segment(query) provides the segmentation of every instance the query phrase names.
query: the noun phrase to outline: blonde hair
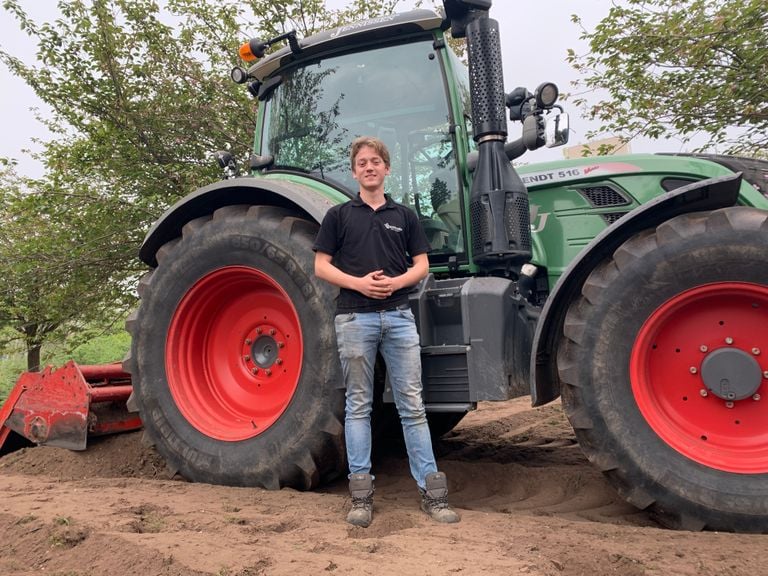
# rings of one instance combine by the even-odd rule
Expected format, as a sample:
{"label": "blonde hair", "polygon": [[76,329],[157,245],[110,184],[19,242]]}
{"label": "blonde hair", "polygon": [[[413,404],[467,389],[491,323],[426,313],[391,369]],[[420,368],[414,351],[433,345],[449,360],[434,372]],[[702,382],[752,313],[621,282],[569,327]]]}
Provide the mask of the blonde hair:
{"label": "blonde hair", "polygon": [[351,167],[354,171],[355,159],[361,148],[366,146],[373,148],[383,161],[386,167],[390,168],[390,156],[387,148],[383,141],[375,137],[369,136],[362,136],[357,138],[352,142],[350,150],[350,157]]}

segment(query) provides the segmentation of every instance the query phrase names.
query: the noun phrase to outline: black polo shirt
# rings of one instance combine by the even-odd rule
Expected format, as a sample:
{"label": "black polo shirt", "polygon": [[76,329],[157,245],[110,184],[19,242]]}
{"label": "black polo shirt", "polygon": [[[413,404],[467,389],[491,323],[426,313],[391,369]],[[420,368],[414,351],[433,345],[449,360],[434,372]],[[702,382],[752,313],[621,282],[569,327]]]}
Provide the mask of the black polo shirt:
{"label": "black polo shirt", "polygon": [[[360,277],[380,268],[388,276],[393,277],[403,274],[412,263],[411,257],[428,252],[430,245],[415,213],[408,208],[394,201],[385,194],[386,203],[375,211],[361,199],[359,193],[356,198],[331,208],[324,218],[312,249],[331,255],[333,264],[342,271],[353,276]],[[395,292],[385,300],[369,298],[357,291],[341,288],[337,302],[337,313],[380,311],[390,309],[408,302],[407,294],[410,286]]]}

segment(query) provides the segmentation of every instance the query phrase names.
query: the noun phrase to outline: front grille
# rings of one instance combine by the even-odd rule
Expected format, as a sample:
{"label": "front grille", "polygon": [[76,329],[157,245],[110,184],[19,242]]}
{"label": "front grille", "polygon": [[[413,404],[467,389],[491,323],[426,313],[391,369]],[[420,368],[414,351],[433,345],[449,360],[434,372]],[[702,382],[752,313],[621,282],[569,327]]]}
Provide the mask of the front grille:
{"label": "front grille", "polygon": [[601,217],[606,221],[609,226],[627,214],[627,212],[613,212],[609,213],[601,214]]}
{"label": "front grille", "polygon": [[586,187],[578,189],[579,193],[583,196],[595,207],[600,207],[621,206],[630,204],[630,201],[614,188],[607,185],[602,185],[598,186]]}

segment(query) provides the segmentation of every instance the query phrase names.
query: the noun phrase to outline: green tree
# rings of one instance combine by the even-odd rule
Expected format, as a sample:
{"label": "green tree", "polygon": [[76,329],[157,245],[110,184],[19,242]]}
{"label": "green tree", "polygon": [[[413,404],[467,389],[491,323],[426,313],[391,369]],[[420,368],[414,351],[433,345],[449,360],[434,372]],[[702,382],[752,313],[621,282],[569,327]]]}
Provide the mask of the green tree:
{"label": "green tree", "polygon": [[113,216],[123,208],[110,199],[99,199],[92,191],[69,188],[66,194],[61,194],[47,182],[16,178],[12,170],[5,170],[0,179],[0,226],[3,230],[0,245],[0,328],[6,328],[0,348],[6,349],[13,340],[22,340],[27,356],[27,368],[34,371],[40,367],[42,344],[49,340],[78,342],[69,335],[74,330],[86,334],[85,326],[94,327],[124,317],[134,298],[121,282],[125,282],[128,265],[123,256],[128,239],[111,228]]}
{"label": "green tree", "polygon": [[[764,155],[768,139],[768,20],[765,0],[626,0],[612,6],[607,16],[591,31],[584,30],[581,38],[588,41],[589,50],[586,55],[569,54],[569,60],[582,76],[579,86],[584,89],[573,101],[585,107],[590,118],[600,123],[600,128],[589,135],[616,134],[628,140],[635,136],[658,138],[676,137],[688,142],[694,135],[708,135],[708,146],[718,146],[733,154]],[[572,21],[581,24],[579,17],[574,15]]]}
{"label": "green tree", "polygon": [[213,150],[230,149],[236,158],[245,159],[250,148],[255,124],[255,104],[243,88],[232,83],[228,72],[238,61],[238,45],[252,37],[270,37],[296,27],[302,36],[340,23],[391,12],[398,0],[356,0],[343,10],[329,10],[321,0],[284,0],[269,2],[222,0],[167,0],[162,6],[153,0],[70,0],[58,2],[58,17],[50,23],[38,23],[29,17],[18,0],[4,0],[3,7],[37,43],[37,63],[30,64],[0,48],[0,59],[35,91],[53,112],[43,120],[55,136],[44,149],[45,175],[40,181],[23,181],[6,170],[1,191],[3,238],[0,247],[0,269],[4,282],[0,297],[0,325],[12,328],[26,343],[29,368],[39,367],[41,346],[50,339],[115,322],[133,302],[133,287],[142,267],[136,256],[145,231],[170,204],[193,190],[218,178],[218,169],[211,160]]}

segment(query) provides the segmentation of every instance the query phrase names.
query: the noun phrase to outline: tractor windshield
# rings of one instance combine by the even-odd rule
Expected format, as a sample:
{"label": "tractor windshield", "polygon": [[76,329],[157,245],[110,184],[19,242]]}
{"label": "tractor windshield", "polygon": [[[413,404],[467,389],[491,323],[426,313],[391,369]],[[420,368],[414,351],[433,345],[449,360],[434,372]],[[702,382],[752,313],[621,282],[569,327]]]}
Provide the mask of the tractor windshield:
{"label": "tractor windshield", "polygon": [[274,156],[274,169],[297,170],[313,174],[357,193],[357,184],[351,176],[348,153],[350,144],[355,137],[365,135],[378,137],[386,143],[391,153],[391,174],[386,184],[387,192],[395,199],[416,211],[432,244],[432,255],[462,252],[460,194],[450,126],[450,117],[441,65],[431,39],[335,56],[281,72],[282,82],[267,103],[261,153]]}

